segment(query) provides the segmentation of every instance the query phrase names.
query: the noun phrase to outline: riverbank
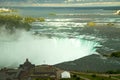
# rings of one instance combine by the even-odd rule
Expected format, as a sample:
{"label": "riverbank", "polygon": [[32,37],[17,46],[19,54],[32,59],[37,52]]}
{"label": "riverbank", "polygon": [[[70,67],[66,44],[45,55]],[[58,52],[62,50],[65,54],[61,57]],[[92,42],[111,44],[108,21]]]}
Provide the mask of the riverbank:
{"label": "riverbank", "polygon": [[29,31],[31,28],[31,24],[30,26],[31,23],[36,21],[40,22],[44,22],[46,20],[43,18],[39,18],[27,17],[23,17],[19,15],[8,15],[0,14],[0,29],[4,27],[5,29],[12,33],[13,31],[14,33],[15,29],[23,29],[27,31]]}

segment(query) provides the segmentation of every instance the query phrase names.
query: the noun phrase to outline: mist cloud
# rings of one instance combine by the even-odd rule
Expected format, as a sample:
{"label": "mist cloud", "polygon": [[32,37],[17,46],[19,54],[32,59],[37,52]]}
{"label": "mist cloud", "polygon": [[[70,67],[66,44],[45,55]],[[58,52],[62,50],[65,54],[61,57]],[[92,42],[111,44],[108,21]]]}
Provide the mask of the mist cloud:
{"label": "mist cloud", "polygon": [[18,30],[16,30],[16,33],[11,35],[4,32],[0,35],[0,66],[3,67],[10,67],[17,66],[25,61],[26,58],[29,58],[32,63],[39,64],[54,64],[66,61],[77,59],[82,57],[85,56],[92,54],[96,52],[95,49],[96,51],[95,47],[99,44],[96,42],[94,42],[80,39],[76,39],[70,38],[72,39],[66,38],[50,38],[37,36],[33,35],[29,32]]}

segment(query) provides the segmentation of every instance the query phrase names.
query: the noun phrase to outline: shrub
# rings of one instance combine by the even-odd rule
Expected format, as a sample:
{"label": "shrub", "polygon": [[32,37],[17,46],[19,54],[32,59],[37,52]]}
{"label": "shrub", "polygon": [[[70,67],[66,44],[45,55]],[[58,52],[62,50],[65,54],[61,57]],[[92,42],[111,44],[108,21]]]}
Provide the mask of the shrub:
{"label": "shrub", "polygon": [[93,27],[96,26],[96,23],[94,22],[89,22],[88,21],[87,26]]}
{"label": "shrub", "polygon": [[56,15],[55,13],[49,13],[49,15],[53,16],[57,16]]}
{"label": "shrub", "polygon": [[97,76],[94,74],[90,76],[95,77]]}
{"label": "shrub", "polygon": [[45,18],[38,18],[37,20],[41,22],[45,22]]}
{"label": "shrub", "polygon": [[78,76],[74,74],[73,77],[74,78],[76,78]]}
{"label": "shrub", "polygon": [[80,80],[80,77],[78,77],[74,80]]}
{"label": "shrub", "polygon": [[25,17],[24,20],[24,22],[31,23],[36,21],[36,19],[31,17]]}
{"label": "shrub", "polygon": [[[21,16],[17,15],[0,15],[0,28],[3,27],[7,30],[11,32],[14,32],[15,29],[23,29],[28,30],[32,27],[29,25],[29,23],[22,21],[23,19]],[[4,25],[6,26],[3,26]]]}
{"label": "shrub", "polygon": [[120,57],[120,52],[113,52],[111,55],[111,57]]}
{"label": "shrub", "polygon": [[112,22],[106,24],[109,26],[114,26],[114,23],[110,23]]}

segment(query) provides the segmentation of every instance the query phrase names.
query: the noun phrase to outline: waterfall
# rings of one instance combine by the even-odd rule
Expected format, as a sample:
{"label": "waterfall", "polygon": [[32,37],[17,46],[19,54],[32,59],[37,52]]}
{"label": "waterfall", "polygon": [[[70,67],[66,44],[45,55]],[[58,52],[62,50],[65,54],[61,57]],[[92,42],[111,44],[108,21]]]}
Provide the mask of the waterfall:
{"label": "waterfall", "polygon": [[26,32],[23,32],[18,40],[10,41],[6,41],[0,40],[0,54],[1,52],[0,61],[1,66],[6,66],[10,67],[16,65],[16,66],[21,63],[23,63],[26,58],[29,58],[32,63],[39,64],[54,64],[66,61],[74,60],[88,55],[96,53],[96,49],[95,47],[99,45],[97,42],[85,40],[80,38],[58,38],[54,37],[52,38],[40,37],[36,37]]}

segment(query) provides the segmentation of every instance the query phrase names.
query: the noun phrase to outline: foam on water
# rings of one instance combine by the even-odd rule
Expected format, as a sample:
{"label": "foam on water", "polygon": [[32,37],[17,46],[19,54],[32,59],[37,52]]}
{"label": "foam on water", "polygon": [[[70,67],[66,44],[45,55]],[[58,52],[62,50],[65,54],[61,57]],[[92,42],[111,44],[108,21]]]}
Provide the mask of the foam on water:
{"label": "foam on water", "polygon": [[[119,27],[120,23],[119,25],[120,18],[112,13],[114,12],[110,10],[108,10],[88,9],[84,10],[86,9],[68,8],[67,9],[61,8],[50,8],[35,7],[31,8],[22,8],[18,9],[20,10],[19,14],[23,16],[42,17],[44,17],[46,21],[47,22],[36,22],[31,24],[38,27],[36,29],[32,29],[31,32],[33,31],[37,31],[42,34],[51,34],[62,35],[62,39],[61,37],[58,38],[54,36],[50,37],[52,38],[36,36],[30,34],[30,33],[23,31],[18,33],[11,36],[9,34],[5,33],[3,33],[7,31],[2,30],[3,31],[2,35],[0,35],[0,66],[15,66],[21,63],[23,63],[26,58],[29,58],[32,63],[39,64],[45,64],[43,63],[50,64],[54,64],[66,61],[68,61],[83,57],[97,52],[95,47],[99,46],[99,43],[95,41],[104,41],[104,39],[94,36],[87,34],[89,35],[83,34],[85,35],[80,35],[80,31],[84,28],[87,23],[91,21],[101,26],[101,24],[103,25],[109,22],[117,22],[119,23],[115,23],[115,27]],[[55,16],[49,15],[50,12],[55,13]],[[82,29],[80,30],[76,31],[78,30],[76,29]]]}
{"label": "foam on water", "polygon": [[56,27],[85,27],[83,26],[87,23],[82,23],[68,22],[35,22],[31,24],[34,26],[43,26]]}
{"label": "foam on water", "polygon": [[56,37],[51,38],[41,37],[37,37],[25,32],[23,32],[18,40],[10,41],[4,41],[0,42],[0,49],[1,53],[0,60],[0,64],[3,66],[10,66],[16,63],[17,64],[23,63],[23,61],[27,58],[29,58],[32,63],[39,64],[45,64],[43,63],[50,64],[54,64],[66,61],[68,61],[83,57],[91,54],[96,53],[96,51],[95,47],[98,46],[98,43],[96,42],[85,40],[78,38],[70,38],[72,39],[66,38],[54,38]]}

